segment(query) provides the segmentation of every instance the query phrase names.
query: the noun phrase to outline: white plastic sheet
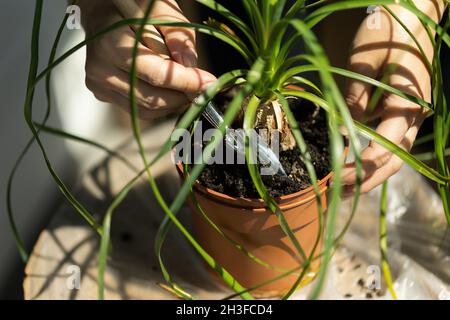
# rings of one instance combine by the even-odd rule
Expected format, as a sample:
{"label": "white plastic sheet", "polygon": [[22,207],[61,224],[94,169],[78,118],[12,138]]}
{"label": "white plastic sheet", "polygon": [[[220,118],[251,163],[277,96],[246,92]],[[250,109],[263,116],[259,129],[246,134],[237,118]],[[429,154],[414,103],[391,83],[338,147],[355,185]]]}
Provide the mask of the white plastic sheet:
{"label": "white plastic sheet", "polygon": [[[388,255],[395,289],[398,299],[433,299],[450,300],[450,234],[446,227],[446,222],[440,198],[427,181],[410,167],[405,166],[389,180],[387,221],[388,225]],[[378,229],[380,187],[362,197],[352,224],[344,238],[340,249],[333,258],[321,299],[362,299],[366,298],[377,299],[393,299],[387,289],[381,269],[378,241],[379,236]],[[342,204],[338,219],[340,227],[348,220],[351,209],[350,200]],[[306,297],[313,284],[298,292],[293,298],[300,299]],[[378,280],[380,281],[378,288],[373,288]]]}

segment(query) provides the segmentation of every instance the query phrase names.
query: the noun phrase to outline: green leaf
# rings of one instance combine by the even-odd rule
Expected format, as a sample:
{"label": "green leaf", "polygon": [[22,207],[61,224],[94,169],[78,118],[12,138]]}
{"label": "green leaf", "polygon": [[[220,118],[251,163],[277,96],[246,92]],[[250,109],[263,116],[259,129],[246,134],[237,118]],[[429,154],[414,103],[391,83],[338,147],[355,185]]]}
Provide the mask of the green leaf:
{"label": "green leaf", "polygon": [[50,134],[61,137],[61,138],[66,139],[89,145],[104,151],[110,156],[118,159],[119,160],[130,169],[135,172],[139,172],[139,169],[134,165],[126,158],[118,152],[109,148],[104,145],[100,143],[68,132],[63,130],[34,122],[35,127],[41,131]]}
{"label": "green leaf", "polygon": [[249,172],[255,187],[257,189],[259,196],[263,199],[267,206],[277,217],[280,223],[280,227],[293,244],[301,257],[301,258],[306,259],[306,255],[302,247],[296,238],[294,233],[288,224],[283,213],[273,198],[269,195],[267,190],[265,187],[260,174],[258,166],[252,159],[257,159],[257,155],[252,152],[256,151],[249,147],[249,138],[251,134],[255,120],[256,111],[260,101],[254,94],[248,103],[244,118],[244,129],[246,133],[245,149],[246,161]]}
{"label": "green leaf", "polygon": [[256,35],[257,41],[261,50],[258,54],[262,54],[262,49],[266,47],[268,39],[268,35],[265,24],[264,25],[264,20],[260,11],[254,0],[243,0],[242,3],[250,20],[252,21],[253,28]]}
{"label": "green leaf", "polygon": [[[340,68],[328,66],[327,69],[329,72],[360,81],[374,86],[399,96],[405,99],[413,102],[417,104],[423,108],[425,108],[431,111],[434,109],[432,105],[424,100],[414,96],[406,93],[394,87],[374,79],[361,74]],[[317,71],[320,69],[316,66],[312,65],[301,65],[303,66],[294,67],[288,70],[281,81],[284,85],[291,77],[297,74],[307,72],[313,71]],[[309,57],[306,55],[301,55],[303,60]]]}
{"label": "green leaf", "polygon": [[289,124],[289,126],[295,138],[297,145],[301,152],[301,159],[307,170],[314,192],[318,209],[319,231],[310,254],[305,262],[305,266],[302,271],[302,273],[291,288],[282,299],[288,299],[295,291],[297,287],[301,282],[306,272],[307,271],[319,245],[323,232],[324,225],[323,220],[324,210],[322,204],[320,189],[317,182],[318,178],[313,164],[312,163],[311,156],[306,143],[300,130],[297,121],[294,116],[285,97],[281,93],[277,92],[277,96],[281,104]]}
{"label": "green leaf", "polygon": [[255,55],[258,53],[258,46],[255,40],[255,35],[253,31],[249,28],[245,22],[232,12],[222,5],[213,0],[194,0],[211,9],[215,12],[223,16],[231,22],[245,35],[247,39],[251,44]]}
{"label": "green leaf", "polygon": [[74,53],[93,41],[107,33],[122,27],[130,25],[137,25],[145,21],[146,24],[153,24],[163,26],[175,26],[192,28],[199,32],[201,32],[215,37],[225,42],[234,48],[248,61],[252,61],[252,55],[248,50],[244,43],[236,43],[236,39],[231,38],[229,35],[220,30],[200,24],[187,23],[181,22],[168,22],[164,20],[148,19],[149,20],[139,19],[125,19],[114,23],[107,27],[88,37],[83,41],[73,47],[59,57],[38,74],[34,82],[34,86],[41,80],[54,68]]}
{"label": "green leaf", "polygon": [[65,197],[89,224],[101,235],[101,228],[100,226],[92,215],[73,195],[55,171],[47,155],[47,153],[40,139],[36,128],[34,125],[32,118],[32,109],[38,65],[39,59],[39,39],[42,10],[42,0],[36,0],[35,13],[33,23],[31,50],[31,54],[29,72],[27,83],[27,88],[24,105],[24,115],[26,122],[34,137],[44,158],[46,165],[52,177]]}
{"label": "green leaf", "polygon": [[343,147],[343,142],[338,129],[338,119],[344,125],[349,134],[350,146],[354,152],[357,176],[356,179],[355,190],[357,197],[359,197],[361,180],[362,164],[360,154],[360,144],[356,134],[356,130],[350,113],[332,75],[329,71],[329,63],[321,46],[307,24],[297,18],[289,23],[303,36],[306,47],[314,55],[304,57],[318,68],[319,73],[322,83],[324,97],[330,107],[327,113],[330,136],[330,145],[332,165],[334,175],[333,179],[334,183],[331,189],[330,204],[328,211],[327,228],[324,244],[324,254],[322,264],[319,270],[317,283],[310,296],[313,300],[319,296],[325,277],[327,267],[330,260],[333,246],[335,215],[340,202],[340,195],[342,187],[341,182],[341,173],[343,162],[341,154]]}
{"label": "green leaf", "polygon": [[388,183],[387,181],[382,184],[381,200],[380,207],[379,230],[379,243],[381,258],[381,263],[383,272],[387,285],[392,296],[394,300],[397,300],[397,296],[394,289],[392,282],[392,278],[390,270],[390,267],[387,254],[387,228],[386,224],[387,202],[387,195]]}
{"label": "green leaf", "polygon": [[[202,256],[207,263],[216,270],[225,282],[233,289],[238,291],[243,289],[240,284],[205,251],[192,236],[178,219],[175,214],[182,206],[193,184],[203,168],[205,163],[195,165],[189,177],[183,184],[175,199],[169,208],[161,195],[152,175],[149,168],[149,163],[141,140],[139,124],[137,120],[137,104],[135,94],[135,89],[137,81],[136,66],[136,59],[139,41],[146,21],[145,20],[140,23],[139,29],[136,33],[136,39],[132,54],[133,57],[130,74],[130,104],[133,132],[139,148],[139,152],[146,168],[147,175],[150,186],[159,204],[167,215],[187,239],[198,253]],[[223,135],[226,125],[230,124],[239,111],[242,102],[247,94],[252,91],[253,87],[259,80],[265,64],[264,61],[259,59],[255,63],[249,72],[247,77],[247,81],[238,92],[230,104],[227,111],[224,116],[224,122],[219,129]],[[211,147],[215,148],[220,141],[215,139],[207,145],[207,149]],[[248,294],[243,294],[241,298],[248,299],[254,298]],[[144,16],[147,17],[151,11],[150,4]]]}
{"label": "green leaf", "polygon": [[[6,200],[8,217],[11,229],[13,233],[16,244],[23,263],[28,262],[28,253],[19,232],[15,221],[12,200],[12,189],[15,176],[24,158],[35,141],[34,135],[27,143],[26,145],[19,155],[9,175],[7,185]],[[51,64],[55,58],[58,45],[69,15],[66,13],[59,27],[50,52],[48,64]],[[50,85],[51,75],[50,73],[46,75],[45,83],[45,87],[47,106],[44,117],[42,121],[45,125],[49,118],[51,110],[51,102]],[[37,133],[39,136],[39,129]]]}
{"label": "green leaf", "polygon": [[[216,81],[213,85],[209,87],[205,93],[198,97],[184,115],[178,120],[175,130],[183,129],[187,129],[194,120],[198,118],[203,111],[208,102],[211,101],[218,92],[233,82],[239,77],[245,74],[245,72],[237,70],[225,74]],[[174,281],[165,265],[161,254],[163,245],[172,221],[168,215],[166,215],[158,229],[155,239],[155,252],[158,259],[163,276],[173,291],[175,293],[182,298],[187,299],[192,299],[194,298],[178,286]],[[150,165],[154,164],[163,156],[173,148],[176,142],[169,138],[166,142]]]}
{"label": "green leaf", "polygon": [[[450,181],[450,177],[441,175],[436,171],[417,159],[409,153],[376,132],[376,131],[357,121],[353,120],[355,127],[358,131],[361,134],[367,138],[374,141],[393,153],[420,173],[430,179],[440,184],[444,184]],[[309,99],[329,112],[330,108],[325,100],[318,97],[310,93],[293,90],[283,90],[282,93],[286,95],[290,95],[302,97]],[[340,117],[338,114],[337,118],[341,121]]]}

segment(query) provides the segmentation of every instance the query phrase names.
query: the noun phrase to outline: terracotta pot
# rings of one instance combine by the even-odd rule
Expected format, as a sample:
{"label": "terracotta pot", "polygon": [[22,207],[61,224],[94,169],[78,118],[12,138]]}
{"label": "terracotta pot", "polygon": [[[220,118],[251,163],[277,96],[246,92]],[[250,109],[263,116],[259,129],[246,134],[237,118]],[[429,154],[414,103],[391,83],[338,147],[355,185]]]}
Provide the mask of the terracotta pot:
{"label": "terracotta pot", "polygon": [[[265,205],[262,199],[252,199],[232,197],[207,188],[196,182],[193,187],[197,200],[201,207],[221,230],[248,251],[263,261],[279,269],[277,270],[270,269],[259,264],[248,257],[220,235],[208,224],[189,199],[188,202],[193,212],[193,220],[194,236],[204,249],[243,286],[248,288],[279,276],[284,271],[294,269],[302,262],[294,246],[282,230],[279,224],[278,219]],[[313,188],[310,187],[304,190],[275,199],[283,212],[288,223],[307,256],[311,253],[319,232],[318,207]],[[252,295],[258,298],[265,298],[281,296],[291,288],[297,279],[299,273],[290,275],[252,291]],[[323,210],[326,210],[328,202],[327,190],[332,176],[331,172],[319,182]],[[314,278],[316,272],[320,265],[320,259],[316,259],[312,263],[299,288]],[[180,175],[183,180],[183,166],[178,163],[177,168]],[[321,253],[322,238],[316,250],[315,255]],[[347,146],[344,151],[344,157],[347,153]]]}

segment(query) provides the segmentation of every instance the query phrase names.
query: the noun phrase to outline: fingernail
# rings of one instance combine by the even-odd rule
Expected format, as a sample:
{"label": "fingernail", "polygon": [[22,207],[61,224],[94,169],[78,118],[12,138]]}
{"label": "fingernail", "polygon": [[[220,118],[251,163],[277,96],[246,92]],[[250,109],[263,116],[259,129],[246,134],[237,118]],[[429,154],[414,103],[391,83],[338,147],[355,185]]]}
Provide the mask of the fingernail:
{"label": "fingernail", "polygon": [[214,84],[215,80],[213,81],[211,81],[203,84],[200,91],[202,92],[207,90],[210,86]]}
{"label": "fingernail", "polygon": [[171,55],[174,60],[179,63],[184,65],[183,58],[182,60],[182,55],[178,52],[172,52]]}
{"label": "fingernail", "polygon": [[193,48],[187,48],[189,49],[184,50],[182,55],[183,63],[184,66],[190,68],[196,67],[197,65],[198,58],[197,54]]}
{"label": "fingernail", "polygon": [[203,75],[202,74],[202,78],[203,82],[208,83],[212,83],[216,81],[217,79],[214,75],[210,73],[205,71]]}

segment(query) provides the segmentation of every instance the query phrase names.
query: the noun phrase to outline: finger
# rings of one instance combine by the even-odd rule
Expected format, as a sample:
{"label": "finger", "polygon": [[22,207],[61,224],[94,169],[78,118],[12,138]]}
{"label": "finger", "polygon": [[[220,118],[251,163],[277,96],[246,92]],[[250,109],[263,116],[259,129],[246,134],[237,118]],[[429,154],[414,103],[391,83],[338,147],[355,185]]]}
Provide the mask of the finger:
{"label": "finger", "polygon": [[[189,103],[189,99],[181,92],[163,88],[154,87],[139,79],[135,92],[135,96],[139,104],[147,109],[165,109],[173,112],[176,109],[183,109]],[[111,79],[112,89],[125,97],[129,97],[130,86],[129,83],[128,74],[120,70],[118,70],[117,76]]]}
{"label": "finger", "polygon": [[[381,184],[394,174],[398,172],[403,164],[403,162],[397,155],[393,155],[387,163],[376,171],[377,172],[364,181],[361,185],[361,192],[365,193],[370,191],[376,187]],[[400,145],[401,148],[407,151],[410,150],[416,137],[423,120],[424,119],[420,119],[416,124],[409,129]],[[354,185],[344,186],[343,197],[346,197],[353,195],[355,187]]]}
{"label": "finger", "polygon": [[[140,79],[137,83],[135,94],[139,105],[147,109],[172,109],[180,108],[188,103],[189,101],[185,94],[181,92],[152,86]],[[104,80],[106,87],[122,95],[123,97],[128,98],[130,89],[129,80],[129,74],[120,69],[116,69],[111,76],[106,77]]]}
{"label": "finger", "polygon": [[[149,49],[139,43],[138,47],[137,70],[138,77],[143,80],[154,86],[167,88],[188,93],[196,93],[203,90],[216,80],[213,75],[200,69],[192,68],[187,68],[180,64],[163,58],[155,54]],[[93,51],[102,59],[106,59],[119,68],[125,71],[130,71],[132,62],[132,51],[135,41],[135,36],[132,30],[128,27],[124,27],[111,32],[100,38],[94,50],[88,46],[88,54],[90,55]],[[87,64],[94,59],[87,59]],[[88,72],[90,67],[86,67]]]}
{"label": "finger", "polygon": [[[413,124],[417,116],[422,112],[420,107],[413,103],[396,95],[390,94],[383,100],[382,107],[384,111],[381,121],[376,130],[377,133],[394,143],[398,145],[402,142],[407,132]],[[382,146],[372,141],[366,149],[362,152],[361,157],[363,167],[362,172],[362,179],[363,181],[369,177],[385,164],[388,162],[392,154]],[[346,166],[343,172],[343,180],[344,184],[351,185],[355,183],[357,178],[355,162]]]}
{"label": "finger", "polygon": [[[130,112],[130,103],[128,97],[120,93],[110,89],[106,88],[103,84],[98,83],[94,83],[90,85],[90,89],[93,93],[97,100],[111,104],[119,107],[128,113]],[[145,106],[138,103],[138,116],[140,119],[149,120],[155,119],[173,113],[173,110],[169,109],[161,108],[159,109],[149,108]],[[184,109],[180,108],[176,110],[180,112]]]}
{"label": "finger", "polygon": [[[169,52],[161,35],[156,28],[152,25],[145,25],[142,33],[141,40],[144,45],[155,53],[160,55],[165,58],[169,58]],[[115,5],[123,17],[129,19],[144,18],[144,13],[140,6],[134,1],[113,0]],[[139,28],[139,26],[130,26],[136,32]]]}
{"label": "finger", "polygon": [[[174,61],[164,59],[159,56],[154,54],[146,47],[139,45],[138,50],[138,55],[136,60],[137,66],[137,74],[139,78],[156,87],[161,87],[178,91],[185,93],[192,93],[199,92],[216,80],[214,76],[208,72],[197,68],[188,68]],[[115,57],[115,64],[124,71],[130,71],[132,62],[132,57],[131,50],[133,41],[133,37],[125,34],[120,42],[120,48],[116,48],[114,53]]]}
{"label": "finger", "polygon": [[[161,33],[173,59],[177,62],[187,67],[196,67],[198,58],[195,46],[195,33],[194,29],[171,26],[156,26]],[[152,13],[152,18],[160,20],[179,22],[189,22],[178,5],[175,0],[160,0],[155,3]]]}
{"label": "finger", "polygon": [[[86,72],[86,86],[95,93],[95,89],[99,86],[119,93],[128,99],[130,86],[129,83],[129,74],[118,68],[97,62],[96,64],[90,63],[86,65],[90,72]],[[140,105],[150,109],[164,108],[169,109],[178,108],[189,101],[185,94],[181,93],[181,92],[168,89],[154,87],[143,81],[139,80],[137,83],[136,92],[136,96]],[[99,58],[91,57],[90,61],[101,61]]]}

